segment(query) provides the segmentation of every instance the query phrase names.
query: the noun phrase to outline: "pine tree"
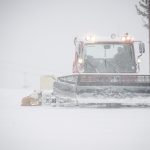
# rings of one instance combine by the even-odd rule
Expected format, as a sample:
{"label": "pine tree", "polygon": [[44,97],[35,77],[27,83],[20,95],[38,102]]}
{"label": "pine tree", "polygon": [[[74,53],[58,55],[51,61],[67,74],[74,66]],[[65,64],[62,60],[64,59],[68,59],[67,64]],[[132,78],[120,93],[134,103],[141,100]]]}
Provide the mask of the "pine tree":
{"label": "pine tree", "polygon": [[144,28],[145,26],[148,30],[149,28],[149,2],[150,0],[140,0],[138,5],[135,5],[138,15],[140,15],[144,18],[142,18],[144,24]]}
{"label": "pine tree", "polygon": [[149,75],[150,73],[150,0],[140,0],[139,3],[138,7],[137,5],[135,6],[137,11],[138,15],[141,15],[143,17],[144,27],[146,27],[149,31]]}

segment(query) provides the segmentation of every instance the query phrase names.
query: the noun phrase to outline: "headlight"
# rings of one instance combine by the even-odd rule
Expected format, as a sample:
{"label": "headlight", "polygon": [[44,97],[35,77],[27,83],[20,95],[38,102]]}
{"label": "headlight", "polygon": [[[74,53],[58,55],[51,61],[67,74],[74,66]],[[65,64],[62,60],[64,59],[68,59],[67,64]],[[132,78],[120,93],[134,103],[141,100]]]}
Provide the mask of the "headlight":
{"label": "headlight", "polygon": [[83,63],[83,59],[81,58],[79,58],[78,61],[78,63],[82,64]]}
{"label": "headlight", "polygon": [[91,42],[95,42],[95,38],[96,40],[95,36],[92,36],[91,38]]}
{"label": "headlight", "polygon": [[123,36],[121,40],[124,41],[127,39],[124,37]]}
{"label": "headlight", "polygon": [[86,39],[86,41],[90,41],[90,36],[87,36]]}
{"label": "headlight", "polygon": [[127,32],[124,36],[122,36],[121,40],[125,42],[133,42],[134,41],[134,37],[130,36]]}
{"label": "headlight", "polygon": [[138,58],[137,62],[140,63],[142,62],[141,59]]}
{"label": "headlight", "polygon": [[95,42],[96,38],[95,36],[89,35],[91,36],[87,36],[86,39],[85,37],[86,41],[91,42]]}

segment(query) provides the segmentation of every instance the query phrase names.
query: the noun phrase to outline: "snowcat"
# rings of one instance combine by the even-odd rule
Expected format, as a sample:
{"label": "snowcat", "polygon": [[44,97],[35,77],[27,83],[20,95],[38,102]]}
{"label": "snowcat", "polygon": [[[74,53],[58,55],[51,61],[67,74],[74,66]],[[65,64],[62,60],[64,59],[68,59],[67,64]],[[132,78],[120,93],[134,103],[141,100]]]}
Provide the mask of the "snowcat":
{"label": "snowcat", "polygon": [[[115,35],[112,35],[110,39],[99,39],[94,36],[88,36],[84,39],[74,38],[75,50],[75,54],[73,64],[73,74],[65,76],[58,77],[56,82],[54,82],[53,88],[53,92],[55,99],[56,104],[64,106],[71,105],[86,106],[102,106],[106,107],[117,106],[150,106],[150,75],[143,75],[138,73],[140,66],[140,58],[145,51],[145,47],[143,42],[134,40],[134,38],[128,34],[126,34],[120,38],[115,38]],[[137,49],[138,50],[138,54],[136,58]]]}

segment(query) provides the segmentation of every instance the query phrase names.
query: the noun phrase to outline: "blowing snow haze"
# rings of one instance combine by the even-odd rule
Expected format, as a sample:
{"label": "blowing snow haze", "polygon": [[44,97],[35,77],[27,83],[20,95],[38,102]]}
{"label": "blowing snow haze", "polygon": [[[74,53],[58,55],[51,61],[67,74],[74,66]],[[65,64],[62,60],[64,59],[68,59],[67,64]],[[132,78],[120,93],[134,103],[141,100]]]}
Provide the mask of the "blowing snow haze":
{"label": "blowing snow haze", "polygon": [[55,0],[37,0],[26,1],[20,0],[1,0],[0,3],[0,75],[0,87],[5,88],[21,88],[25,83],[32,87],[38,87],[39,83],[39,77],[44,74],[54,74],[58,75],[72,73],[72,65],[74,50],[73,40],[75,36],[82,35],[89,33],[93,33],[100,36],[110,36],[111,33],[115,33],[120,36],[126,32],[128,32],[136,38],[136,39],[141,40],[145,43],[147,52],[143,57],[143,62],[141,66],[141,73],[148,73],[148,31],[143,26],[141,19],[137,14],[134,4],[138,4],[138,0],[111,0],[113,1],[105,0],[94,0],[84,1],[76,0],[77,1],[65,0],[61,1]]}

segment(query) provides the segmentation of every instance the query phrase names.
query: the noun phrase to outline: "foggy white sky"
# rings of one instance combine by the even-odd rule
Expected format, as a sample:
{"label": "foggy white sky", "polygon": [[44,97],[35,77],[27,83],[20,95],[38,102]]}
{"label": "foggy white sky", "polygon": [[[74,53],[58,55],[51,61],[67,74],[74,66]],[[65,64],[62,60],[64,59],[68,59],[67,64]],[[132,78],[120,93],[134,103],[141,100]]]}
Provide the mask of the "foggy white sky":
{"label": "foggy white sky", "polygon": [[[72,62],[74,50],[73,40],[74,36],[81,35],[88,33],[93,33],[100,36],[108,36],[112,33],[116,33],[118,36],[128,32],[138,39],[143,40],[148,48],[148,31],[143,26],[141,19],[137,14],[135,8],[135,4],[138,3],[138,0],[89,0],[78,0],[74,1],[70,0],[31,0],[23,1],[25,0],[1,0],[0,3],[0,66],[1,73],[0,78],[1,85],[5,86],[11,84],[13,84],[21,86],[23,83],[23,75],[26,71],[28,77],[31,81],[43,74],[64,74],[71,73],[72,69]],[[142,71],[147,72],[148,59],[147,54],[144,57],[143,67]]]}

